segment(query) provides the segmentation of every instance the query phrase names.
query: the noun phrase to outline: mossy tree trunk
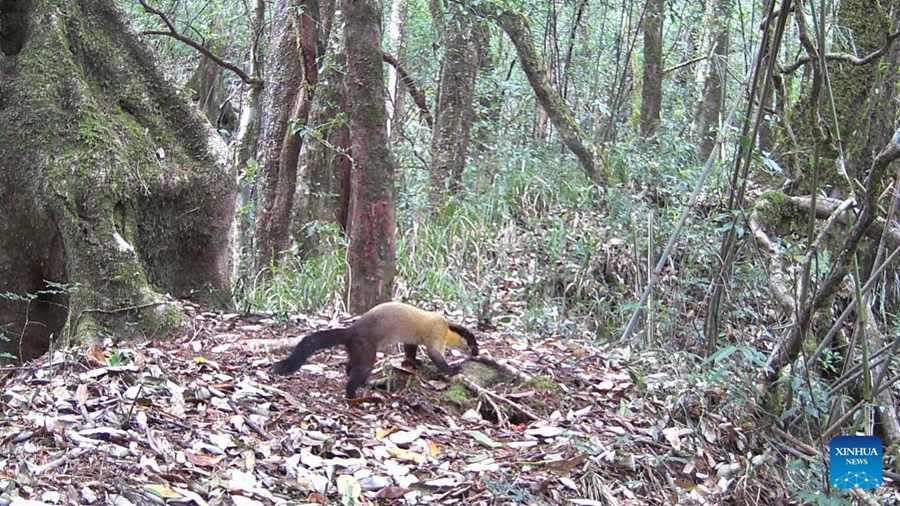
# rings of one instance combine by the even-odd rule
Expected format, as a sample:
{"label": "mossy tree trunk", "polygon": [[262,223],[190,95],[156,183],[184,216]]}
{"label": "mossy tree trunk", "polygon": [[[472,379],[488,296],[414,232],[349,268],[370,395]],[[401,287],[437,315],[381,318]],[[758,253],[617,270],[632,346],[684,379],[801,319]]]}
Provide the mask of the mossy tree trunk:
{"label": "mossy tree trunk", "polygon": [[344,41],[347,59],[345,86],[348,122],[353,164],[351,172],[351,191],[348,260],[349,267],[348,286],[348,310],[353,313],[362,313],[379,303],[390,299],[396,267],[395,254],[395,205],[393,191],[394,162],[388,146],[387,115],[383,96],[384,82],[382,64],[381,6],[379,0],[342,0],[342,13],[344,17]]}
{"label": "mossy tree trunk", "polygon": [[[474,102],[476,75],[478,70],[476,39],[473,16],[460,6],[450,5],[450,15],[445,23],[434,23],[443,32],[439,38],[444,42],[442,64],[432,139],[431,198],[437,207],[446,201],[448,190],[453,193],[458,190],[465,165],[470,134],[474,118]],[[443,18],[445,10],[441,9],[438,14]]]}
{"label": "mossy tree trunk", "polygon": [[[0,45],[0,232],[0,294],[0,332],[13,341],[0,343],[1,349],[27,360],[47,350],[51,336],[89,342],[109,333],[117,337],[166,333],[184,322],[181,314],[160,295],[228,297],[228,235],[234,208],[234,177],[225,164],[225,147],[221,139],[158,68],[147,47],[112,0],[34,0],[30,2],[4,2],[0,14],[3,36]],[[76,287],[68,293],[48,293],[49,281]],[[39,294],[28,301],[11,300],[11,295]]]}
{"label": "mossy tree trunk", "polygon": [[[851,176],[867,168],[868,162],[891,137],[896,114],[897,82],[896,64],[898,59],[898,45],[895,41],[892,49],[881,59],[868,65],[851,65],[835,62],[829,64],[829,75],[834,92],[842,145]],[[839,3],[837,14],[839,25],[845,29],[850,38],[844,46],[837,48],[840,52],[854,54],[862,57],[874,52],[882,47],[890,33],[896,31],[899,18],[900,1],[894,0],[881,3],[881,7],[877,8],[872,3],[861,0],[843,0]],[[821,111],[830,115],[830,109]]]}

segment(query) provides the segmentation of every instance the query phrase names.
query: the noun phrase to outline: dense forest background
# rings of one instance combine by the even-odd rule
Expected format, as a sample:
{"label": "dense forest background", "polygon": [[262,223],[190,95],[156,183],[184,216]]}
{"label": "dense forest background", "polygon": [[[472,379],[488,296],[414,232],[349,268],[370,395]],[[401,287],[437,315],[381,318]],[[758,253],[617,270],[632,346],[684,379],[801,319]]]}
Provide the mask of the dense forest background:
{"label": "dense forest background", "polygon": [[[585,357],[567,352],[572,342],[592,347],[589,354],[624,353],[636,398],[653,399],[710,445],[737,429],[755,434],[727,447],[741,467],[710,466],[719,488],[709,501],[737,503],[877,501],[876,495],[838,490],[828,480],[828,443],[835,434],[875,434],[883,439],[885,479],[895,486],[900,472],[898,279],[897,176],[900,3],[853,0],[790,1],[392,0],[248,0],[243,2],[39,0],[0,0],[0,202],[0,293],[0,336],[8,359],[35,359],[59,341],[77,345],[114,337],[177,334],[189,319],[166,296],[267,316],[315,312],[360,314],[383,300],[401,300],[452,314],[497,337],[495,349],[515,340],[576,367]],[[661,391],[647,386],[661,370],[678,378]],[[640,408],[621,403],[618,414],[640,416]],[[735,485],[744,479],[760,479],[760,486]],[[698,485],[678,482],[685,495]]]}

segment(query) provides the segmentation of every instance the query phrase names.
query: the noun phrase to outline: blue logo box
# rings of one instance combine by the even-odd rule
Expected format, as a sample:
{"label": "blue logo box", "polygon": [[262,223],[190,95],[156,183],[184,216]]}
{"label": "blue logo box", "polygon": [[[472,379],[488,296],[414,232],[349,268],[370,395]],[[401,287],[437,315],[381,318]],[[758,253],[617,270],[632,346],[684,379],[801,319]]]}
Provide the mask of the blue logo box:
{"label": "blue logo box", "polygon": [[881,439],[875,436],[836,436],[830,442],[830,481],[832,486],[839,489],[860,488],[873,488],[880,487],[883,483],[883,462],[882,443]]}

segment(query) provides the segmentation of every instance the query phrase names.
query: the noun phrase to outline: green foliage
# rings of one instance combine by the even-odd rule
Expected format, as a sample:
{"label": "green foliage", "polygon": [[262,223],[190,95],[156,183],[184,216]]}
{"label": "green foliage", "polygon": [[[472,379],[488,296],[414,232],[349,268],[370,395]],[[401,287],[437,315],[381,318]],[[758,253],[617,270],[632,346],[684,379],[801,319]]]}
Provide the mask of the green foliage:
{"label": "green foliage", "polygon": [[130,350],[115,349],[117,350],[113,350],[109,357],[108,361],[110,366],[120,366],[130,364],[133,360],[133,352]]}
{"label": "green foliage", "polygon": [[346,252],[346,244],[337,226],[332,224],[315,223],[309,224],[310,230],[314,230],[323,244],[321,250],[327,252],[308,258],[302,258],[295,246],[280,265],[271,266],[272,276],[269,282],[262,284],[257,283],[257,279],[246,281],[245,286],[237,288],[236,293],[241,294],[239,302],[241,306],[249,309],[273,311],[279,313],[303,311],[330,306],[341,306],[342,296],[346,272],[345,256]]}
{"label": "green foliage", "polygon": [[[13,361],[17,359],[16,356],[8,352],[0,352],[0,361]],[[4,332],[0,331],[0,341],[7,343],[11,341],[10,337],[5,334]]]}
{"label": "green foliage", "polygon": [[484,476],[482,480],[485,487],[489,490],[493,497],[506,499],[513,504],[547,504],[545,501],[515,483],[515,477],[503,476]]}

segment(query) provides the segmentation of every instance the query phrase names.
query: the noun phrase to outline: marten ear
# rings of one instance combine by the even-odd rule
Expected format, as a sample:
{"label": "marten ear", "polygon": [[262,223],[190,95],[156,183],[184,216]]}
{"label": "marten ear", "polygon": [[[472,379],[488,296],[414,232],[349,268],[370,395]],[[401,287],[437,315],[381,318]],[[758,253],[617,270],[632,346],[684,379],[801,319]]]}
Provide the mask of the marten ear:
{"label": "marten ear", "polygon": [[460,335],[466,342],[468,346],[471,356],[474,357],[478,355],[478,344],[473,333],[464,327],[453,323],[449,323],[449,328],[454,332]]}

